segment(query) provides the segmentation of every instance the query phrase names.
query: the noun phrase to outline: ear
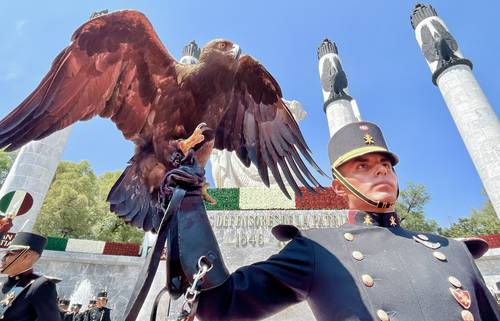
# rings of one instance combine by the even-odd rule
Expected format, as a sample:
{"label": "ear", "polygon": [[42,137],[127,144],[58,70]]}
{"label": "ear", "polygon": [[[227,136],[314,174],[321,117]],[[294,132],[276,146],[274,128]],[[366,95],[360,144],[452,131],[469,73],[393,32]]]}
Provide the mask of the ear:
{"label": "ear", "polygon": [[338,196],[346,198],[347,197],[347,193],[346,188],[338,179],[334,179],[332,183],[332,187],[334,191]]}

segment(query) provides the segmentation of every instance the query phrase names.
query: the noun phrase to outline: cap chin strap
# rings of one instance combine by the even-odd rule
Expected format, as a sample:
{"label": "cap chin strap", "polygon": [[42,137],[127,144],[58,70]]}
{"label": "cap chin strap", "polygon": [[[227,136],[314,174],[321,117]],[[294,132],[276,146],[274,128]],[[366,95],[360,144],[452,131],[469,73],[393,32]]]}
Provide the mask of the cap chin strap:
{"label": "cap chin strap", "polygon": [[388,202],[376,201],[371,199],[357,189],[344,177],[342,175],[336,168],[332,168],[332,172],[333,176],[341,182],[350,192],[363,201],[372,206],[385,209],[393,207],[395,204],[395,202]]}
{"label": "cap chin strap", "polygon": [[[24,254],[31,248],[28,247],[23,249],[22,249],[18,255],[5,267],[0,271],[2,273],[3,273],[10,267],[20,259],[23,255]],[[20,272],[19,274],[24,272],[27,270]]]}

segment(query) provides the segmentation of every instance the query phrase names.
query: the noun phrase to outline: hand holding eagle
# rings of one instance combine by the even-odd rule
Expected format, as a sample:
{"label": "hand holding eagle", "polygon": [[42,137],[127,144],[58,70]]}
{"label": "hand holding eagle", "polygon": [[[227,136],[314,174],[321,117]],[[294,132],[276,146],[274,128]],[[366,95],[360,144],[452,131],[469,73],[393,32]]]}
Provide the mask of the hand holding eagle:
{"label": "hand holding eagle", "polygon": [[191,149],[195,149],[195,157],[201,166],[205,165],[213,148],[235,151],[240,160],[246,165],[255,164],[264,183],[269,186],[268,170],[270,170],[284,194],[290,197],[286,190],[282,175],[296,193],[301,195],[292,173],[309,189],[320,185],[303,162],[302,156],[318,171],[322,173],[311,157],[310,152],[297,124],[284,103],[279,85],[263,66],[249,56],[240,56],[240,47],[227,40],[212,40],[202,49],[198,65],[179,64],[164,47],[147,18],[141,12],[126,10],[97,17],[84,24],[73,34],[71,44],[57,56],[50,70],[35,90],[16,108],[0,122],[0,147],[14,150],[33,140],[41,139],[80,120],[87,120],[95,116],[110,118],[122,132],[125,138],[135,142],[135,153],[124,172],[112,188],[108,197],[113,212],[128,222],[147,231],[158,229],[163,213],[157,210],[158,188],[164,176],[172,167],[172,154],[180,149],[185,155]]}

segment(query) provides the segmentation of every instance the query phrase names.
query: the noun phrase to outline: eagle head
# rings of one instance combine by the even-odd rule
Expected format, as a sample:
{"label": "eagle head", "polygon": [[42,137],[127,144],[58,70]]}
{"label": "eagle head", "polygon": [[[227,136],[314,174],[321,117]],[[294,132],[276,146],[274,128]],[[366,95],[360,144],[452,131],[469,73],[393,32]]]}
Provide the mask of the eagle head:
{"label": "eagle head", "polygon": [[233,65],[237,62],[240,56],[241,52],[240,46],[228,40],[220,39],[216,39],[209,42],[202,48],[200,56],[200,62],[216,62]]}

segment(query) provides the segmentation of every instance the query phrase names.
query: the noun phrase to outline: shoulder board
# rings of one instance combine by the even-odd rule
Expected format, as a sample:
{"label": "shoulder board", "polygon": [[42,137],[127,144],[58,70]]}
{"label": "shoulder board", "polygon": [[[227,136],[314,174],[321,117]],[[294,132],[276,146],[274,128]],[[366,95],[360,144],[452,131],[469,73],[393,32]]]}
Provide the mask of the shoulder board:
{"label": "shoulder board", "polygon": [[281,225],[274,226],[271,231],[274,236],[280,241],[288,241],[292,239],[297,236],[301,235],[300,231],[296,226],[292,225],[288,225],[280,224]]}
{"label": "shoulder board", "polygon": [[488,243],[484,240],[480,238],[474,237],[470,238],[461,239],[465,244],[475,260],[481,257],[488,251],[489,247]]}
{"label": "shoulder board", "polygon": [[62,281],[62,279],[52,276],[43,275],[44,278],[54,283],[58,283]]}

